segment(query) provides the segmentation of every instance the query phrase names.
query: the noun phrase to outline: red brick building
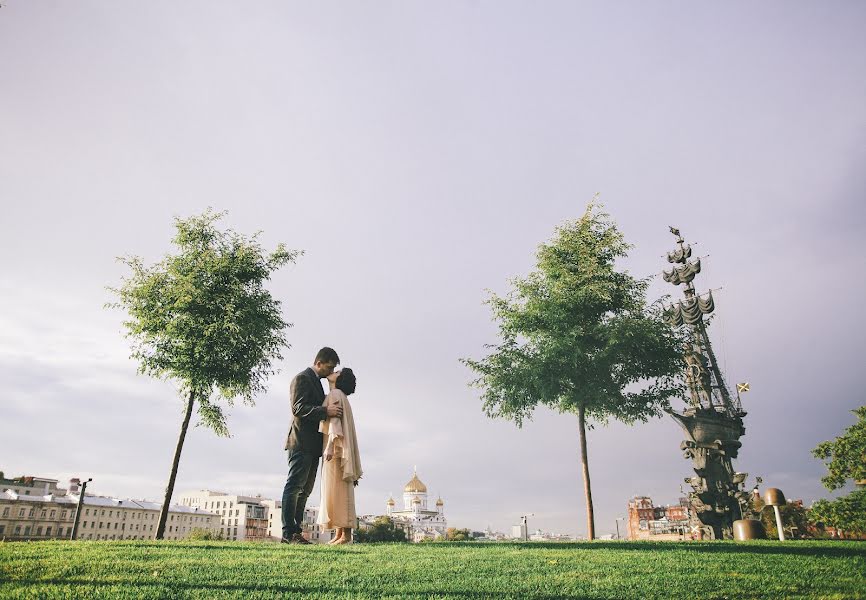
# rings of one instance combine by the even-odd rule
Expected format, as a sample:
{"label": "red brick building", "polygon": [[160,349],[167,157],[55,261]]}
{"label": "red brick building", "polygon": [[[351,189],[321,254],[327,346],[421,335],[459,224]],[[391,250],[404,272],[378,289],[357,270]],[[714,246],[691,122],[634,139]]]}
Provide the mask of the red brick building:
{"label": "red brick building", "polygon": [[637,496],[628,501],[628,540],[672,540],[689,539],[689,506],[688,499],[682,497],[677,505],[654,506],[652,499],[646,496]]}

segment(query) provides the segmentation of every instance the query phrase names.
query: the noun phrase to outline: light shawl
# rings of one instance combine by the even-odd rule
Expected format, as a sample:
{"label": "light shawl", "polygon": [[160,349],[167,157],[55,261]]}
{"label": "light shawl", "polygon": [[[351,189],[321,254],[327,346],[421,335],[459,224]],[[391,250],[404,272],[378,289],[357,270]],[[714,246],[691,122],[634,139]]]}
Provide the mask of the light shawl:
{"label": "light shawl", "polygon": [[341,405],[343,409],[342,418],[334,417],[320,422],[319,431],[325,435],[324,447],[333,442],[334,455],[338,455],[337,448],[341,448],[340,471],[342,480],[350,483],[360,479],[362,475],[362,470],[354,420],[351,406],[345,393],[338,389],[334,389],[329,392],[325,400],[324,406],[335,403]]}

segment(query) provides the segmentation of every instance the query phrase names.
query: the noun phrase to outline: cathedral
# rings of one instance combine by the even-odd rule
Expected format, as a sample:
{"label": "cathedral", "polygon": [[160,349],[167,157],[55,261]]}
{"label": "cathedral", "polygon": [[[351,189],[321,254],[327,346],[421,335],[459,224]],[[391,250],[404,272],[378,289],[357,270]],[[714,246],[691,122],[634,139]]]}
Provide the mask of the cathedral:
{"label": "cathedral", "polygon": [[387,515],[393,519],[395,523],[404,525],[409,535],[407,537],[412,541],[416,542],[428,539],[438,539],[445,536],[447,523],[444,513],[444,501],[438,497],[434,509],[428,508],[428,499],[427,486],[418,478],[416,470],[411,480],[405,485],[403,492],[403,508],[398,510],[394,498],[389,498],[387,502]]}

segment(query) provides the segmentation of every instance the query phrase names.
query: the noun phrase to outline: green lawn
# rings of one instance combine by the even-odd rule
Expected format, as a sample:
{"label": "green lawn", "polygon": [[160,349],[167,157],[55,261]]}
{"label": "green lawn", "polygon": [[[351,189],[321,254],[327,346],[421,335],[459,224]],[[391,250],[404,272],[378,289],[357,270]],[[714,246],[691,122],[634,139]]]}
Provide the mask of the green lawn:
{"label": "green lawn", "polygon": [[250,598],[636,598],[866,598],[866,543],[851,542],[655,543],[605,542],[556,544],[532,543],[457,543],[354,545],[346,547],[308,546],[228,542],[97,542],[0,543],[0,598],[222,598],[227,597]]}

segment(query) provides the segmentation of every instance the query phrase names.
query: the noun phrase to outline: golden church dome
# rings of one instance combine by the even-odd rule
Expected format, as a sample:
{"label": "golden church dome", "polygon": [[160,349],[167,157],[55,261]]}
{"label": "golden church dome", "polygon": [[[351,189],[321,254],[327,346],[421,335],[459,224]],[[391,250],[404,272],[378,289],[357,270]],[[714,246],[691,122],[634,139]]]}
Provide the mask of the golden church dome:
{"label": "golden church dome", "polygon": [[418,492],[426,493],[427,489],[426,485],[422,483],[415,472],[412,479],[408,482],[404,488],[404,492],[410,493],[413,492],[417,493]]}
{"label": "golden church dome", "polygon": [[417,497],[412,500],[413,505],[414,504],[420,504],[421,502],[421,500]]}
{"label": "golden church dome", "polygon": [[444,506],[444,503],[440,496],[436,503],[436,506]]}
{"label": "golden church dome", "polygon": [[393,498],[389,498],[388,502],[387,500],[387,505],[390,506],[394,506],[395,504],[395,502]]}

